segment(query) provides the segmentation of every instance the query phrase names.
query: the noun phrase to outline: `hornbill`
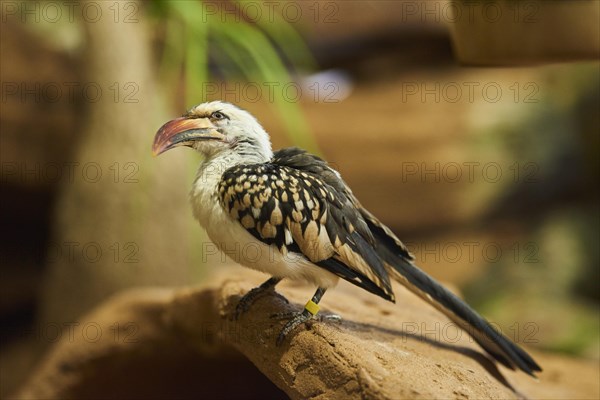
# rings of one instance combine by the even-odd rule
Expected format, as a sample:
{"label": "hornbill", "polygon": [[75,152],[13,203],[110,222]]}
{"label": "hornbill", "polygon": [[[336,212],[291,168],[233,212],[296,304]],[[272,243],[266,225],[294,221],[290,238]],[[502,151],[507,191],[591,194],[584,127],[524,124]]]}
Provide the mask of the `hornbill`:
{"label": "hornbill", "polygon": [[[277,344],[281,343],[288,333],[317,314],[322,295],[341,278],[389,301],[395,301],[390,280],[395,279],[443,313],[472,336],[477,343],[499,362],[511,369],[519,368],[531,376],[542,368],[524,350],[497,331],[467,304],[413,264],[413,257],[393,232],[362,206],[338,173],[320,158],[297,148],[286,148],[273,152],[268,134],[251,114],[229,103],[214,101],[195,106],[182,116],[166,123],[156,133],[152,152],[157,155],[178,146],[189,146],[205,156],[196,175],[190,195],[194,215],[216,246],[242,265],[269,274],[269,279],[243,296],[236,308],[235,316],[239,317],[260,296],[273,291],[276,284],[284,278],[307,281],[318,288],[303,310],[294,314],[279,334]],[[253,257],[246,257],[245,245],[260,249]],[[239,249],[233,256],[230,249]]]}

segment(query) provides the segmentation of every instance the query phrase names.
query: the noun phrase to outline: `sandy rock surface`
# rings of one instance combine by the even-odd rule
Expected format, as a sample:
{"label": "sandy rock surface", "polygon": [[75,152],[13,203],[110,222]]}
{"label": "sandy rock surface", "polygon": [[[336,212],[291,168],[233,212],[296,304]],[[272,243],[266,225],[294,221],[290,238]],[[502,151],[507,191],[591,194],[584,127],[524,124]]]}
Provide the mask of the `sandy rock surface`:
{"label": "sandy rock surface", "polygon": [[399,286],[395,287],[397,304],[388,303],[349,285],[343,284],[327,293],[321,302],[323,315],[339,314],[343,320],[314,321],[295,330],[279,348],[275,344],[275,339],[284,322],[269,317],[274,313],[299,310],[314,291],[311,287],[282,283],[277,290],[289,300],[289,305],[282,297],[269,295],[257,301],[248,313],[235,322],[230,316],[241,295],[264,280],[264,276],[238,268],[218,273],[201,287],[181,289],[156,289],[130,290],[112,298],[69,329],[51,350],[26,383],[12,398],[26,399],[111,398],[197,398],[202,395],[223,398],[307,398],[379,398],[383,399],[450,398],[462,399],[497,398],[591,399],[600,397],[597,363],[548,354],[529,349],[544,370],[537,381],[523,373],[513,372],[491,362],[465,333],[458,330],[435,310]]}

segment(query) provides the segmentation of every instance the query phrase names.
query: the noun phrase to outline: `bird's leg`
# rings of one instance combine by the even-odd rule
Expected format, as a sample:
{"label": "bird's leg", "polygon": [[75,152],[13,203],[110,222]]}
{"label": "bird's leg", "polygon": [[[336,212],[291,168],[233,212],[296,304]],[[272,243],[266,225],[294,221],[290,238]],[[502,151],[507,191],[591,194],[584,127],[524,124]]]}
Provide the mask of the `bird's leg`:
{"label": "bird's leg", "polygon": [[[282,278],[276,277],[271,277],[266,281],[259,286],[252,289],[242,297],[236,307],[234,318],[237,319],[250,308],[251,305],[259,298],[274,290],[275,286],[282,280]],[[283,298],[287,303],[287,299]]]}
{"label": "bird's leg", "polygon": [[292,319],[285,324],[278,337],[276,342],[277,346],[281,344],[289,332],[290,332],[294,329],[299,325],[313,318],[318,314],[319,308],[318,304],[326,290],[326,289],[319,287],[316,291],[311,300],[307,302],[304,309],[300,312],[294,314]]}

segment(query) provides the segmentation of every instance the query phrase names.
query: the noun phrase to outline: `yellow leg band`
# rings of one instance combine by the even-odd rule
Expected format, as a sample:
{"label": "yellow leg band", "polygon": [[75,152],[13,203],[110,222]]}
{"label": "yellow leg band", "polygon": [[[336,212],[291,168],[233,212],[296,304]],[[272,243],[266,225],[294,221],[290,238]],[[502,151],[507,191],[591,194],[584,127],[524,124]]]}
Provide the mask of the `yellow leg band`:
{"label": "yellow leg band", "polygon": [[306,310],[314,316],[318,313],[320,308],[319,305],[311,300],[310,300],[306,303],[305,308]]}

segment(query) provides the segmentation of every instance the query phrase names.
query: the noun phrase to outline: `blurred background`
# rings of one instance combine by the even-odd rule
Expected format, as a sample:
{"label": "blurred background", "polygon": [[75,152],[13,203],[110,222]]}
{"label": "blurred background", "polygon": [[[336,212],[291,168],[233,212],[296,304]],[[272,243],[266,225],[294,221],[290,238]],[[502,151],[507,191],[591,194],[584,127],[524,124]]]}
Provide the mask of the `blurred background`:
{"label": "blurred background", "polygon": [[320,154],[340,171],[361,202],[408,244],[420,266],[438,279],[458,286],[471,304],[520,344],[590,359],[599,360],[599,135],[600,130],[599,7],[598,1],[328,1],[324,2],[189,1],[56,2],[8,1],[1,2],[1,185],[0,296],[2,397],[20,385],[41,356],[79,316],[118,291],[135,286],[178,286],[198,284],[220,264],[230,263],[205,248],[206,236],[193,219],[187,196],[200,156],[188,150],[172,151],[154,160],[149,153],[154,134],[161,124],[203,100],[223,99],[251,111],[271,134],[274,148],[296,145]]}

